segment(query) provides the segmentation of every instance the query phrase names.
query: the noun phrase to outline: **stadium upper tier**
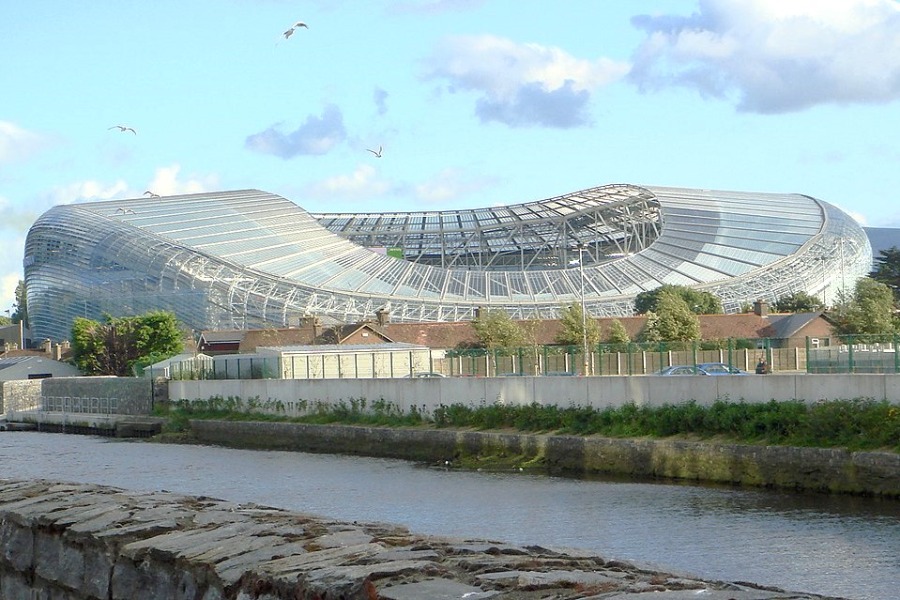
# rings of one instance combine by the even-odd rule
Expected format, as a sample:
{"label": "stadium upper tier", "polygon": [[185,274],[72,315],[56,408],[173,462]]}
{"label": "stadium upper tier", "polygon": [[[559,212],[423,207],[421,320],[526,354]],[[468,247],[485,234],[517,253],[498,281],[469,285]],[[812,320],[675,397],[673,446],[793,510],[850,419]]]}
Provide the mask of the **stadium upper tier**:
{"label": "stadium upper tier", "polygon": [[611,184],[531,203],[469,210],[368,214],[311,214],[282,197],[258,189],[65,205],[52,207],[35,222],[27,236],[24,265],[29,317],[33,338],[68,339],[74,318],[131,315],[159,309],[172,311],[192,329],[258,328],[295,325],[303,317],[315,316],[326,322],[355,323],[385,309],[393,321],[416,322],[469,320],[478,308],[507,310],[514,318],[557,317],[561,307],[582,302],[593,316],[631,315],[636,294],[667,284],[685,285],[717,294],[729,313],[759,298],[771,300],[801,290],[829,300],[871,269],[871,248],[862,228],[836,207],[800,194],[760,194]]}

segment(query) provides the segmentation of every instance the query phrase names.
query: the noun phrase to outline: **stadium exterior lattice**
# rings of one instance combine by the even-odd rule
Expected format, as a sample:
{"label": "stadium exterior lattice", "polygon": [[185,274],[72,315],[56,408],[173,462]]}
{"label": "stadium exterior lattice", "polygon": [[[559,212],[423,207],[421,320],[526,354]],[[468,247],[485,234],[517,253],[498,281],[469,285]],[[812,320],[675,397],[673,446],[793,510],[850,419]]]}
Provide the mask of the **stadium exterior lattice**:
{"label": "stadium exterior lattice", "polygon": [[24,265],[28,310],[33,339],[68,340],[74,318],[134,315],[157,309],[173,311],[186,326],[196,330],[286,327],[312,315],[327,323],[351,323],[373,318],[377,311],[386,311],[393,322],[437,322],[471,320],[479,308],[502,309],[519,319],[558,317],[561,307],[582,302],[595,317],[632,315],[635,295],[665,284],[686,285],[718,295],[727,313],[760,299],[774,300],[792,292],[807,292],[831,302],[871,268],[872,251],[863,229],[844,212],[825,202],[800,194],[748,193],[617,184],[598,187],[540,201],[480,209],[381,213],[311,214],[285,198],[255,189],[53,206],[33,224],[26,239]]}

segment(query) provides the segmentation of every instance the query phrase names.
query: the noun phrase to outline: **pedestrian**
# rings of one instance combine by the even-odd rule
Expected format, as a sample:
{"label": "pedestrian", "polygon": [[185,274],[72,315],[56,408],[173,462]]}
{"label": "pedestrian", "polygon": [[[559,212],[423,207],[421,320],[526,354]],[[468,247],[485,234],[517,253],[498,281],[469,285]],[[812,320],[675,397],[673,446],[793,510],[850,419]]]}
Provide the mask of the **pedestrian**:
{"label": "pedestrian", "polygon": [[766,374],[769,372],[768,365],[764,356],[761,356],[756,366],[755,370],[756,374]]}

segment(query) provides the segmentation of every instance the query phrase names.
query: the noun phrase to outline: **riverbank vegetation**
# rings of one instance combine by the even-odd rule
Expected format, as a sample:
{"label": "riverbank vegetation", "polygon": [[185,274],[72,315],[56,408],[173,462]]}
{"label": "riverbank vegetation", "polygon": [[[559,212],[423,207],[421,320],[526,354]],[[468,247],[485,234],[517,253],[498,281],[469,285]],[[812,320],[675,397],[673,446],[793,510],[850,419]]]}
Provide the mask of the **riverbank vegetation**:
{"label": "riverbank vegetation", "polygon": [[318,424],[343,424],[392,427],[422,427],[497,430],[510,429],[520,432],[586,436],[593,435],[621,438],[664,438],[715,439],[720,442],[829,448],[843,447],[849,450],[882,450],[900,453],[900,407],[889,402],[863,398],[809,403],[801,401],[775,401],[759,404],[719,401],[705,407],[693,402],[655,407],[626,404],[620,407],[599,409],[579,406],[482,404],[441,406],[431,413],[415,408],[406,411],[386,400],[353,399],[330,404],[300,400],[297,407],[306,416],[288,417],[282,402],[215,397],[205,401],[177,401],[157,408],[157,415],[169,419],[165,431],[171,434],[190,431],[190,419],[211,419],[245,421],[279,421]]}

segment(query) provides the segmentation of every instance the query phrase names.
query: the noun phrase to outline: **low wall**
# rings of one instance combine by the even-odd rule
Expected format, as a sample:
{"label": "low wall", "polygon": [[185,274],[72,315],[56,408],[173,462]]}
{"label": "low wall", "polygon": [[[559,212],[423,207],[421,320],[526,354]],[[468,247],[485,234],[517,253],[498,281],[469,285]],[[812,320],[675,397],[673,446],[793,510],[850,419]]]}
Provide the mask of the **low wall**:
{"label": "low wall", "polygon": [[[202,599],[207,600],[411,600],[431,598],[511,599],[520,598],[642,597],[646,596],[775,599],[789,597],[786,593],[745,583],[711,582],[646,569],[577,551],[566,552],[533,546],[518,547],[496,541],[424,537],[390,524],[349,523],[261,506],[160,492],[140,493],[99,486],[0,479],[0,599],[36,598],[62,600]],[[789,593],[794,600],[814,600],[822,597],[809,594]]]}
{"label": "low wall", "polygon": [[82,415],[86,418],[92,415],[148,415],[152,410],[154,389],[149,379],[137,378],[102,377],[56,377],[36,380],[20,380],[0,382],[1,393],[9,420],[27,420],[36,413],[63,413],[73,415]]}
{"label": "low wall", "polygon": [[851,452],[840,449],[799,448],[659,440],[631,440],[589,437],[424,429],[409,429],[268,422],[244,422],[193,420],[190,428],[199,441],[216,445],[386,457],[440,464],[472,463],[484,459],[503,463],[506,468],[539,468],[552,474],[580,475],[603,474],[676,479],[824,492],[900,497],[900,454],[879,452]]}
{"label": "low wall", "polygon": [[615,407],[627,403],[651,406],[677,403],[692,400],[707,406],[718,399],[752,402],[784,401],[798,399],[808,401],[861,398],[885,399],[900,404],[900,374],[774,374],[770,375],[692,377],[664,376],[542,377],[379,379],[307,380],[208,380],[169,381],[168,397],[174,400],[205,400],[213,397],[251,399],[280,404],[279,412],[289,415],[302,415],[311,403],[347,403],[352,399],[387,400],[407,412],[412,407],[430,413],[442,405],[493,403],[497,402],[516,405],[545,404],[591,406],[595,408]]}

